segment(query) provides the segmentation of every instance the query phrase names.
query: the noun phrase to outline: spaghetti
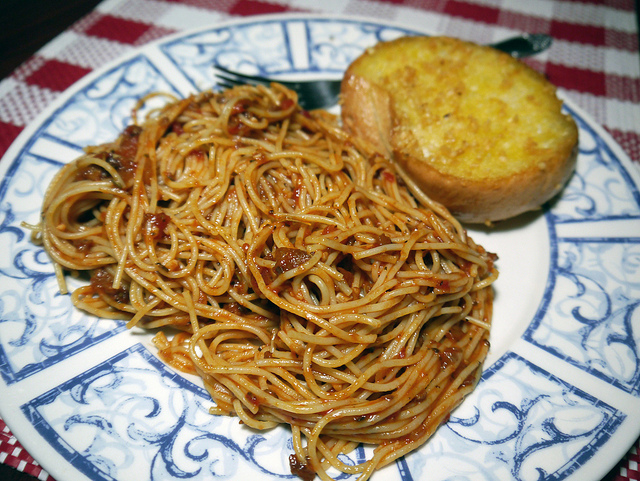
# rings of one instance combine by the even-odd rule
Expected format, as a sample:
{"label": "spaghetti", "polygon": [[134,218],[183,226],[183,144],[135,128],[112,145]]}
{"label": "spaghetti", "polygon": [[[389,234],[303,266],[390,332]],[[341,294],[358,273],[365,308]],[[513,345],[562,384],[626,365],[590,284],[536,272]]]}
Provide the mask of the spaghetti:
{"label": "spaghetti", "polygon": [[[340,130],[337,120],[326,112],[301,111],[294,93],[274,83],[271,88],[244,86],[218,93],[207,92],[169,103],[139,125],[128,126],[114,143],[88,148],[82,157],[63,167],[46,192],[38,235],[53,260],[63,292],[63,269],[90,272],[90,282],[71,293],[75,306],[97,316],[128,320],[128,326],[178,328],[178,334],[167,337],[163,330],[153,338],[162,359],[177,368],[200,375],[216,404],[211,413],[234,414],[251,428],[266,429],[284,423],[291,426],[295,453],[290,457],[291,471],[304,479],[329,479],[332,468],[367,479],[374,471],[422,445],[477,383],[489,345],[495,258],[471,240],[456,220],[442,207],[428,199],[394,164]],[[375,445],[371,459],[358,465],[345,464],[338,455],[353,450],[360,442]]]}

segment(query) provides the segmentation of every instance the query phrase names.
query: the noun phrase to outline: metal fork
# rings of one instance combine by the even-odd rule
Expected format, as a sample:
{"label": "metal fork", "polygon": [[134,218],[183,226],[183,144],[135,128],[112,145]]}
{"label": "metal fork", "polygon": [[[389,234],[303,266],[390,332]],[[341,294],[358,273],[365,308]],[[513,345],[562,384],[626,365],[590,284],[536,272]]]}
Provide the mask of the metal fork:
{"label": "metal fork", "polygon": [[[308,110],[331,107],[337,103],[340,90],[341,79],[315,80],[285,81],[278,79],[244,74],[230,70],[219,65],[215,65],[216,82],[220,87],[227,88],[243,84],[260,84],[268,86],[272,82],[277,82],[298,93],[298,99],[301,107]],[[546,50],[552,44],[552,38],[546,34],[526,34],[518,37],[514,37],[489,45],[492,47],[507,53],[517,58],[531,56]]]}

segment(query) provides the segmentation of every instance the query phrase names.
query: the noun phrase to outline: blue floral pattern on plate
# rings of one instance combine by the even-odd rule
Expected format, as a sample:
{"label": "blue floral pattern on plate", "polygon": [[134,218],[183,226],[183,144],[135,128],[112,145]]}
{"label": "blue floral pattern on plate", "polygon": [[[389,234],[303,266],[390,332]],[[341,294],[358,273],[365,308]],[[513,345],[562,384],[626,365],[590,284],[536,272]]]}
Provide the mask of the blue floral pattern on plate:
{"label": "blue floral pattern on plate", "polygon": [[588,122],[575,112],[569,109],[578,123],[580,130],[580,165],[578,170],[554,207],[552,214],[555,222],[578,222],[590,220],[621,219],[640,218],[640,192],[627,170],[621,166],[620,160],[605,140],[595,130]]}
{"label": "blue floral pattern on plate", "polygon": [[213,404],[206,391],[178,375],[138,344],[25,404],[22,409],[32,422],[41,426],[43,435],[50,444],[74,457],[77,467],[88,476],[103,479],[135,479],[141,472],[150,479],[205,479],[234,477],[252,466],[257,472],[277,477],[291,477],[280,460],[287,460],[287,442],[285,429],[258,434],[248,429],[237,429],[237,419],[209,415],[208,408]]}
{"label": "blue floral pattern on plate", "polygon": [[[201,479],[272,479],[291,478],[287,462],[291,447],[290,433],[285,427],[257,433],[239,425],[236,419],[208,415],[211,400],[198,379],[179,375],[156,358],[147,333],[125,330],[123,323],[92,318],[73,309],[68,296],[59,295],[52,267],[42,249],[32,243],[23,222],[38,223],[40,203],[48,182],[62,164],[73,159],[86,145],[109,141],[130,121],[130,111],[140,97],[156,90],[180,95],[213,86],[213,64],[217,62],[246,72],[298,77],[340,77],[347,65],[363,50],[379,41],[418,31],[381,22],[317,16],[272,16],[222,24],[158,42],[88,77],[72,88],[20,138],[0,165],[4,169],[0,189],[0,412],[26,447],[58,480]],[[500,323],[521,322],[523,334],[487,368],[478,387],[426,445],[375,475],[373,479],[424,480],[513,480],[562,479],[599,480],[609,467],[602,464],[603,457],[614,463],[639,433],[633,419],[640,406],[640,198],[637,174],[620,149],[588,118],[568,103],[567,107],[580,125],[580,152],[577,171],[562,195],[534,220],[544,226],[545,238],[521,238],[533,256],[548,249],[549,272],[535,282],[545,286],[533,318],[521,319],[516,299],[524,294],[515,286],[497,284],[497,302],[511,302],[508,319],[495,319],[493,336],[500,337]],[[359,448],[346,459],[355,464],[368,455],[370,448]]]}
{"label": "blue floral pattern on plate", "polygon": [[2,244],[0,271],[3,277],[0,301],[0,361],[0,374],[7,384],[12,384],[104,339],[124,330],[123,324],[108,320],[88,319],[70,305],[68,297],[59,295],[57,283],[50,260],[43,249],[34,246],[27,231],[19,225],[21,221],[37,222],[43,192],[60,165],[26,153],[14,164],[14,168],[6,176],[2,185],[3,199],[0,205],[0,237]]}

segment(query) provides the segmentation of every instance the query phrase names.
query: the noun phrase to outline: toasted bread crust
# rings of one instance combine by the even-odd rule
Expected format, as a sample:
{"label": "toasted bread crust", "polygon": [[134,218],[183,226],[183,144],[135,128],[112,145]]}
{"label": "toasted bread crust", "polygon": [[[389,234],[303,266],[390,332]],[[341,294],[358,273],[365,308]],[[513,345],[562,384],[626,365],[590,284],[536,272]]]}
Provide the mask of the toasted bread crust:
{"label": "toasted bread crust", "polygon": [[354,135],[369,142],[385,155],[392,156],[431,198],[443,204],[462,221],[473,223],[502,220],[539,207],[559,192],[574,170],[577,154],[578,130],[572,118],[561,112],[562,103],[556,96],[555,88],[541,75],[517,60],[493,49],[445,37],[404,37],[394,41],[382,43],[364,53],[349,66],[342,83],[342,117],[345,128]]}
{"label": "toasted bread crust", "polygon": [[577,145],[566,160],[555,162],[543,171],[534,166],[527,170],[499,179],[481,181],[456,177],[440,172],[428,164],[403,155],[396,156],[396,160],[430,197],[446,206],[461,222],[472,223],[487,223],[506,219],[528,211],[535,210],[562,190],[562,188],[573,172],[578,150]]}

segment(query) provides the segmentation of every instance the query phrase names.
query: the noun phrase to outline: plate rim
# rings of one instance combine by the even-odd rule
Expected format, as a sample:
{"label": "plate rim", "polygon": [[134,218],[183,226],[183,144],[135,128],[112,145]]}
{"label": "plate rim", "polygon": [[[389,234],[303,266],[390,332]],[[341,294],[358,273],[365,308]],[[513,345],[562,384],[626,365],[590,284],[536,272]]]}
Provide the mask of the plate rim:
{"label": "plate rim", "polygon": [[[173,33],[140,46],[135,47],[92,71],[63,91],[29,122],[12,143],[0,160],[0,181],[3,190],[10,183],[7,179],[7,174],[22,154],[27,151],[48,119],[52,117],[75,95],[82,89],[96,80],[112,69],[138,56],[148,54],[155,50],[159,50],[160,46],[183,38],[213,29],[276,21],[305,20],[347,21],[355,24],[370,23],[375,25],[406,30],[421,31],[426,34],[437,35],[427,29],[421,29],[395,21],[389,21],[373,17],[335,14],[291,13],[281,14],[275,13],[220,20],[211,24]],[[594,120],[591,115],[573,101],[568,93],[562,89],[558,89],[559,95],[567,106],[578,114],[603,141],[607,148],[611,149],[633,181],[636,187],[640,187],[640,171],[629,156],[608,131]],[[633,437],[630,431],[628,435],[630,447],[640,434],[640,425]],[[18,438],[28,452],[33,452],[26,446],[34,443],[26,439],[27,443]],[[61,454],[48,444],[45,446],[58,456]],[[3,415],[3,419],[12,431],[11,421],[6,419]],[[4,391],[7,387],[4,382],[0,384],[0,390]],[[4,403],[0,403],[0,413],[2,415]],[[32,425],[28,426],[34,433],[38,433]],[[616,459],[612,463],[612,467],[620,460]]]}

